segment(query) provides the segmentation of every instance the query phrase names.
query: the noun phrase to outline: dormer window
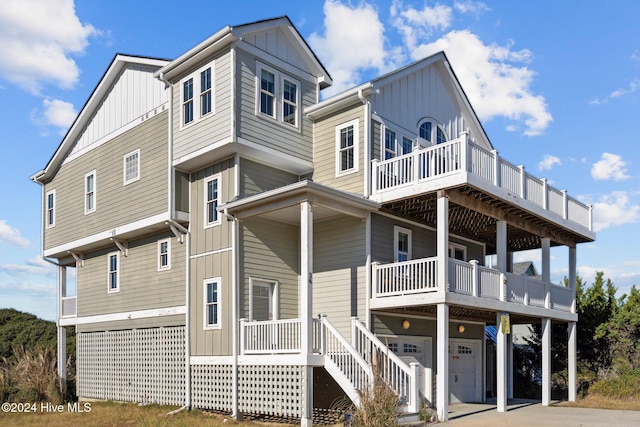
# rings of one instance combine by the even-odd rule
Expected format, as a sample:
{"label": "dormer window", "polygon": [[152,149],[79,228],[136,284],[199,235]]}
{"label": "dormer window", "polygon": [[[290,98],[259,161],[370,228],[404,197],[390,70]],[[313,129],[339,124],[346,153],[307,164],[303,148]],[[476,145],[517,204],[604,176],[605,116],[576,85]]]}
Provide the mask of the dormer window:
{"label": "dormer window", "polygon": [[300,83],[288,76],[272,68],[257,62],[257,71],[256,78],[257,82],[256,103],[256,114],[261,117],[274,120],[279,123],[295,128],[299,127],[301,98],[300,97]]}
{"label": "dormer window", "polygon": [[448,139],[442,127],[435,122],[431,120],[424,120],[419,126],[419,137],[421,142],[427,142],[423,145],[429,145],[445,143]]}
{"label": "dormer window", "polygon": [[182,118],[182,127],[188,126],[206,116],[211,115],[214,111],[214,95],[213,64],[209,64],[199,69],[182,80],[181,84]]}

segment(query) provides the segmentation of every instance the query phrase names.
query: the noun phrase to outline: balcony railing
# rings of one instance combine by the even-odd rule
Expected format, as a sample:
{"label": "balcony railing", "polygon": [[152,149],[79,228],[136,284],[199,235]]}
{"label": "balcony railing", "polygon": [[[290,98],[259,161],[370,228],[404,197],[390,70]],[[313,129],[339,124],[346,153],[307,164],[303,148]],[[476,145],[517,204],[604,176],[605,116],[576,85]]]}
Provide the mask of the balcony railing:
{"label": "balcony railing", "polygon": [[76,317],[77,313],[77,304],[76,306],[77,299],[76,295],[71,297],[62,297],[61,302],[61,311],[60,316],[61,318],[72,317]]}
{"label": "balcony railing", "polygon": [[530,202],[543,209],[554,213],[565,219],[578,224],[592,231],[592,208],[569,196],[565,190],[559,190],[547,184],[546,178],[540,179],[526,172],[523,166],[517,166],[501,158],[496,151],[489,151],[469,141],[467,135],[463,134],[460,138],[442,144],[415,150],[407,154],[382,161],[374,160],[372,164],[373,191],[375,195],[462,172],[471,173],[508,192]]}
{"label": "balcony railing", "polygon": [[266,321],[246,321],[243,319],[240,320],[241,325],[240,346],[244,354],[265,354],[288,353],[301,353],[301,348],[300,332],[301,324],[300,319],[293,319]]}
{"label": "balcony railing", "polygon": [[[544,282],[534,278],[502,272],[496,269],[479,265],[478,261],[474,260],[467,262],[449,258],[448,263],[448,286],[446,291],[482,298],[504,301],[523,305],[554,309],[569,312],[573,309],[573,293],[571,289],[566,287]],[[421,293],[434,292],[438,290],[437,273],[437,257],[395,263],[381,264],[373,263],[373,298],[383,298]]]}

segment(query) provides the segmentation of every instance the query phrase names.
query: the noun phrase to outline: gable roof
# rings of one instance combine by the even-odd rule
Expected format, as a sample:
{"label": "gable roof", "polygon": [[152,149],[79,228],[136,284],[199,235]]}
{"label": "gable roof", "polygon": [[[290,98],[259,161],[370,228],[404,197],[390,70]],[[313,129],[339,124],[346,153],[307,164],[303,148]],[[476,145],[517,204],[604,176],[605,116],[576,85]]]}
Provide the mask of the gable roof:
{"label": "gable roof", "polygon": [[169,81],[197,64],[205,58],[236,42],[240,41],[249,34],[269,30],[279,28],[307,65],[313,72],[312,74],[318,78],[318,84],[323,88],[332,85],[332,80],[328,72],[322,64],[287,16],[278,17],[235,26],[225,26],[217,32],[156,72],[156,76],[164,81]]}
{"label": "gable roof", "polygon": [[101,104],[125,68],[133,65],[155,67],[159,68],[167,64],[170,60],[155,58],[120,54],[116,54],[109,66],[89,97],[65,135],[57,149],[49,161],[44,169],[34,174],[31,179],[37,182],[43,183],[50,179],[57,171],[95,113],[99,109]]}

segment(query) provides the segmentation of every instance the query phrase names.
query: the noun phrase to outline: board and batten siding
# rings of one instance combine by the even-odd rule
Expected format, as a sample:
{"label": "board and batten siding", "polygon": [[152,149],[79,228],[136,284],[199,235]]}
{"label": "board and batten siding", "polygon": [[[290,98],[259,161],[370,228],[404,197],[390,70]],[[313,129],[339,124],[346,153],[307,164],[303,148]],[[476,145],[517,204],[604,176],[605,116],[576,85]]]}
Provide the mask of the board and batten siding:
{"label": "board and batten siding", "polygon": [[94,143],[123,127],[142,118],[154,110],[158,112],[164,111],[164,106],[169,100],[169,91],[165,87],[164,83],[153,77],[153,73],[159,68],[150,66],[127,64],[118,77],[107,95],[102,101],[100,107],[88,123],[69,154],[75,154],[89,147]]}
{"label": "board and batten siding", "polygon": [[240,177],[241,181],[240,186],[240,192],[241,196],[253,195],[278,188],[298,181],[298,176],[276,168],[246,159],[240,159],[241,170]]}
{"label": "board and batten siding", "polygon": [[261,279],[278,282],[278,311],[277,315],[279,319],[299,318],[298,312],[299,252],[299,227],[281,222],[260,218],[249,218],[241,222],[241,243],[244,256],[240,261],[240,280],[242,288],[240,295],[241,318],[249,319],[249,286],[250,278]]}
{"label": "board and batten siding", "polygon": [[[365,168],[370,166],[364,160],[364,132],[365,128],[363,116],[365,108],[361,103],[330,116],[314,122],[315,141],[314,146],[314,164],[313,181],[327,185],[343,191],[358,194],[364,194],[364,184]],[[358,141],[357,172],[350,173],[340,176],[336,176],[337,152],[336,128],[355,120],[358,120]]]}
{"label": "board and batten siding", "polygon": [[191,209],[190,213],[191,223],[191,255],[196,255],[231,247],[232,241],[232,223],[228,221],[220,213],[219,224],[211,226],[205,226],[205,184],[208,178],[215,176],[220,176],[219,187],[220,196],[219,205],[235,198],[235,173],[234,158],[229,158],[191,174]]}
{"label": "board and batten siding", "polygon": [[[127,257],[120,252],[118,273],[119,277],[119,292],[108,293],[108,254],[120,251],[115,244],[99,251],[85,254],[84,265],[77,268],[77,317],[92,316],[179,306],[185,305],[185,255],[185,244],[180,244],[178,239],[168,230],[166,233],[153,235],[127,242],[129,246]],[[158,271],[158,241],[169,238],[171,242],[170,253],[171,268],[165,271]]]}
{"label": "board and batten siding", "polygon": [[422,119],[430,118],[440,124],[445,131],[448,139],[457,139],[461,132],[469,130],[461,111],[461,107],[455,97],[453,87],[446,76],[442,76],[445,71],[439,69],[443,66],[437,62],[426,67],[420,68],[414,72],[398,78],[390,80],[387,84],[383,85],[371,97],[371,109],[386,122],[393,131],[393,123],[398,127],[397,131],[408,130],[414,134],[406,136],[415,138],[418,134],[418,124]]}
{"label": "board and batten siding", "polygon": [[[55,227],[44,229],[44,250],[50,248],[165,212],[168,210],[167,166],[167,112],[163,112],[111,140],[63,165],[50,182],[45,183],[44,193],[56,189],[56,198]],[[124,156],[138,149],[140,150],[140,180],[124,185]],[[95,185],[95,211],[85,215],[85,174],[96,170]]]}
{"label": "board and batten siding", "polygon": [[[232,280],[232,261],[233,253],[231,249],[191,259],[191,302],[190,313],[191,331],[190,336],[191,355],[196,356],[215,356],[232,354],[232,334],[233,320],[232,291],[233,287]],[[218,285],[219,319],[220,327],[216,329],[205,329],[205,307],[206,297],[204,289],[205,279],[219,279]]]}
{"label": "board and batten siding", "polygon": [[314,263],[313,286],[313,315],[326,314],[330,322],[346,337],[350,337],[350,318],[355,315],[365,322],[366,286],[366,222],[358,218],[344,216],[328,221],[319,222],[314,224]]}
{"label": "board and batten siding", "polygon": [[[204,62],[187,73],[182,77],[184,78],[191,73],[197,73],[204,67],[212,64],[212,76],[213,112],[199,119],[200,111],[194,111],[195,121],[183,127],[182,106],[182,78],[173,83],[173,105],[174,111],[173,118],[174,141],[173,152],[174,160],[179,162],[184,157],[221,141],[230,140],[232,134],[231,121],[232,92],[231,55],[229,49],[219,55]],[[199,79],[199,74],[192,74],[194,80]],[[194,98],[201,95],[194,90]]]}
{"label": "board and batten siding", "polygon": [[[317,86],[309,81],[303,80],[300,76],[290,75],[277,67],[238,48],[236,57],[237,65],[237,99],[236,108],[238,109],[236,119],[237,137],[307,161],[312,161],[313,130],[311,121],[302,112],[305,106],[313,105],[316,101]],[[257,60],[300,83],[301,105],[298,106],[300,123],[298,128],[277,121],[257,114]]]}

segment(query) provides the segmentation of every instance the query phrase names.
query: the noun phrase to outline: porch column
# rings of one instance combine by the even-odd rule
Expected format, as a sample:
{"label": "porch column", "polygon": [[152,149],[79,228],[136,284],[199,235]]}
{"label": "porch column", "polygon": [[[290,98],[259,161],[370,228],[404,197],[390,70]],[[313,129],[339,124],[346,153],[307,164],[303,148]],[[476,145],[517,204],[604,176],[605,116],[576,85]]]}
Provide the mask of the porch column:
{"label": "porch column", "polygon": [[[66,365],[67,354],[66,353],[66,328],[58,325],[57,328],[57,373],[60,379],[60,392],[66,392],[66,382],[67,378]],[[67,285],[66,281],[67,277],[67,272],[65,266],[58,265],[57,269],[58,293],[58,320],[62,317],[63,313],[62,308],[62,298],[67,296]]]}
{"label": "porch column", "polygon": [[496,245],[497,267],[499,271],[503,273],[507,271],[507,221],[496,221]]}
{"label": "porch column", "polygon": [[542,406],[549,406],[551,399],[551,328],[552,322],[550,318],[542,319],[542,376],[541,380],[542,392]]}
{"label": "porch column", "polygon": [[548,238],[541,238],[541,242],[542,258],[541,262],[542,266],[542,279],[545,284],[545,308],[551,308],[550,299],[550,239]]}
{"label": "porch column", "polygon": [[[507,340],[507,399],[513,399],[513,382],[514,378],[513,347],[513,333],[506,334]],[[514,325],[510,325],[510,329],[512,329]]]}
{"label": "porch column", "polygon": [[448,288],[448,278],[449,224],[449,199],[445,196],[443,192],[439,192],[437,202],[437,264],[438,286],[438,292],[444,294]]}
{"label": "porch column", "polygon": [[441,423],[448,420],[449,389],[448,385],[449,375],[449,307],[447,303],[437,304],[437,374],[436,397],[436,407],[438,419]]}
{"label": "porch column", "polygon": [[576,322],[568,322],[568,345],[567,349],[568,355],[568,398],[569,402],[576,402],[577,398],[577,333]]}
{"label": "porch column", "polygon": [[[307,201],[303,201],[300,205],[300,272],[299,311],[301,325],[300,328],[300,344],[302,354],[307,355],[311,353],[312,339],[313,330],[312,327],[312,291],[313,257],[313,215],[311,202]],[[309,366],[304,366],[305,371],[303,389],[303,413],[301,419],[301,426],[306,427],[312,427],[313,405],[313,367]]]}
{"label": "porch column", "polygon": [[577,277],[576,260],[576,246],[572,247],[569,247],[569,274],[568,279],[569,283],[568,284],[572,291],[572,295],[571,312],[574,313],[576,312],[576,288],[577,284],[576,281]]}
{"label": "porch column", "polygon": [[496,380],[497,412],[507,412],[508,381],[508,353],[507,349],[508,345],[508,341],[506,331],[501,317],[503,313],[498,312],[496,316],[496,325],[497,329],[496,342]]}

